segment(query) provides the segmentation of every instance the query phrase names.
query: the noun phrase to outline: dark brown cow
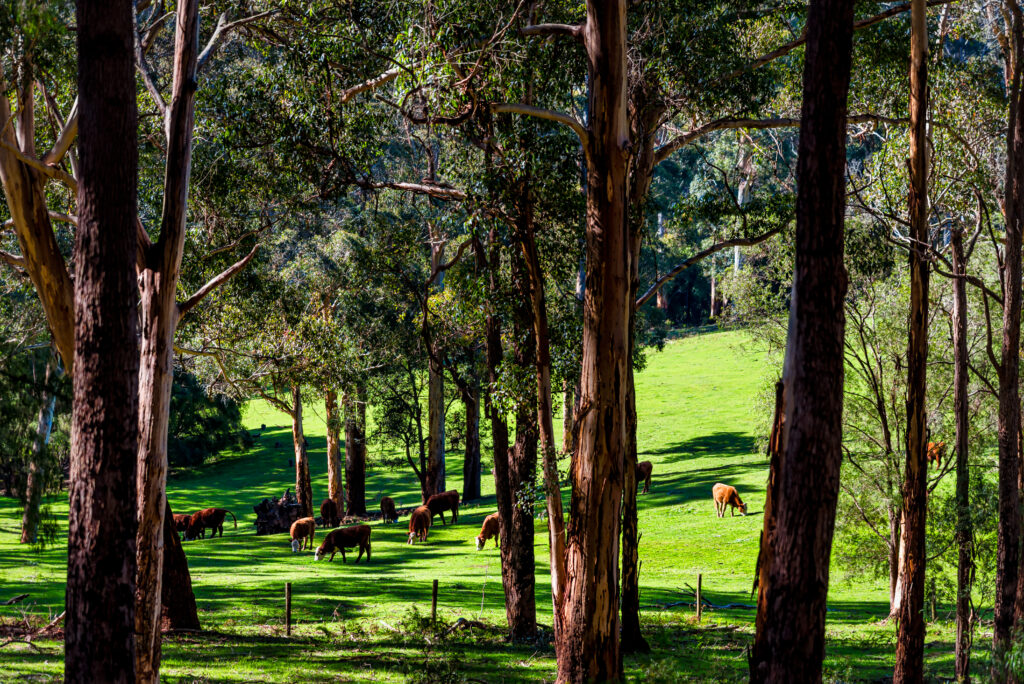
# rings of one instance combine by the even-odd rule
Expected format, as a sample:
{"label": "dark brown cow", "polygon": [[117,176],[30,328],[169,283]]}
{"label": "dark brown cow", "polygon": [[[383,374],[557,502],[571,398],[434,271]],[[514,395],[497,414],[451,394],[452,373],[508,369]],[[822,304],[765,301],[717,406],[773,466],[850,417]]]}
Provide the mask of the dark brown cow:
{"label": "dark brown cow", "polygon": [[636,475],[637,485],[642,480],[644,483],[644,487],[641,493],[645,494],[649,492],[653,468],[653,464],[649,461],[638,462],[636,469]]}
{"label": "dark brown cow", "polygon": [[338,507],[335,501],[330,498],[325,498],[321,504],[320,511],[324,527],[335,527],[340,524]]}
{"label": "dark brown cow", "polygon": [[443,513],[446,510],[451,511],[453,524],[458,520],[459,494],[456,490],[450,490],[443,493],[434,495],[428,498],[426,504],[432,515],[440,515],[443,525],[447,525]]}
{"label": "dark brown cow", "polygon": [[293,553],[297,553],[307,548],[312,549],[313,545],[316,526],[315,519],[311,517],[301,518],[292,523],[290,528],[291,546]]}
{"label": "dark brown cow", "polygon": [[413,545],[416,540],[426,542],[432,518],[430,509],[426,506],[418,506],[410,516],[409,523],[409,528],[408,543]]}
{"label": "dark brown cow", "polygon": [[187,533],[189,527],[191,522],[191,515],[185,514],[173,514],[173,519],[176,531],[182,533]]}
{"label": "dark brown cow", "polygon": [[386,524],[398,521],[398,515],[395,502],[390,496],[383,496],[380,501],[380,508],[383,522]]}
{"label": "dark brown cow", "polygon": [[206,529],[212,529],[211,538],[215,537],[219,531],[221,537],[223,537],[223,526],[226,515],[231,515],[234,522],[235,529],[237,529],[237,520],[233,514],[226,509],[218,508],[208,508],[192,514],[190,522],[186,534],[186,539],[205,538],[205,533]]}
{"label": "dark brown cow", "polygon": [[476,546],[477,550],[482,550],[485,546],[486,542],[493,537],[495,540],[495,547],[498,548],[500,540],[501,519],[499,513],[494,513],[487,516],[484,520],[482,525],[480,534],[476,538]]}
{"label": "dark brown cow", "polygon": [[345,549],[359,546],[359,553],[355,562],[358,563],[365,551],[369,563],[371,556],[371,543],[370,539],[371,529],[369,525],[362,524],[349,527],[336,529],[328,533],[320,546],[315,553],[315,560],[318,561],[330,553],[329,563],[333,559],[337,551],[341,551],[343,562],[347,562]]}

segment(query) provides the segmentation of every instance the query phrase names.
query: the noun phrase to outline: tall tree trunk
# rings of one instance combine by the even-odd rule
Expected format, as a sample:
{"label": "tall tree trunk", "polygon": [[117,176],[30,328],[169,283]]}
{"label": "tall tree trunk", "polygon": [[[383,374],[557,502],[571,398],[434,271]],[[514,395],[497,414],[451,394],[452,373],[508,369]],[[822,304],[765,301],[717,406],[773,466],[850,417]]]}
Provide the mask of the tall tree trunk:
{"label": "tall tree trunk", "polygon": [[[428,493],[432,495],[446,491],[445,452],[445,418],[444,369],[442,363],[442,350],[436,347],[430,355],[428,366],[428,433],[429,437],[427,479]],[[431,265],[433,272],[437,272],[444,259],[443,243],[439,240],[433,240],[431,247]],[[435,281],[437,291],[443,290],[444,273],[440,272]],[[433,344],[428,339],[427,344]]]}
{"label": "tall tree trunk", "polygon": [[325,393],[325,401],[327,445],[328,496],[335,502],[339,511],[343,509],[345,502],[342,478],[341,453],[341,442],[340,435],[342,418],[338,411],[337,393],[332,390]]}
{"label": "tall tree trunk", "polygon": [[928,104],[927,41],[926,0],[911,0],[910,125],[910,145],[908,165],[910,170],[908,209],[911,237],[916,243],[910,249],[911,283],[907,361],[907,446],[903,488],[903,537],[906,541],[900,569],[902,595],[899,608],[894,682],[911,684],[923,681],[925,623],[924,618],[924,591],[926,558],[927,460],[926,373],[927,369],[929,268],[926,246],[929,242],[927,187],[926,117]]}
{"label": "tall tree trunk", "polygon": [[779,441],[773,508],[774,530],[762,554],[756,636],[750,663],[751,682],[820,682],[824,645],[825,605],[841,463],[843,385],[844,299],[848,279],[843,262],[845,195],[845,121],[852,52],[853,0],[811,0],[808,12],[799,151],[795,265],[783,383],[784,417]]}
{"label": "tall tree trunk", "polygon": [[346,491],[346,515],[355,516],[366,515],[365,488],[366,453],[364,417],[365,413],[364,393],[358,390],[352,395],[346,395],[344,400],[345,418],[345,465],[347,486]]}
{"label": "tall tree trunk", "polygon": [[[141,343],[138,478],[139,529],[137,542],[138,564],[136,619],[137,647],[137,681],[155,684],[159,681],[160,629],[164,551],[164,516],[166,507],[167,438],[173,371],[173,340],[180,314],[176,296],[184,245],[193,137],[195,88],[198,51],[198,0],[184,0],[178,4],[177,11],[171,97],[166,113],[167,156],[159,240],[147,250],[144,266],[139,269]],[[186,567],[183,556],[175,562]]]}
{"label": "tall tree trunk", "polygon": [[466,436],[465,453],[463,469],[463,480],[462,501],[473,501],[481,498],[481,448],[479,428],[480,412],[479,386],[474,377],[468,392],[463,392],[462,396],[465,408],[466,422]]}
{"label": "tall tree trunk", "polygon": [[639,580],[640,563],[639,558],[639,546],[640,536],[638,528],[637,487],[636,467],[637,463],[637,418],[635,388],[632,365],[630,364],[628,379],[628,440],[624,473],[622,548],[622,595],[621,606],[622,628],[622,648],[624,653],[649,652],[650,648],[641,631],[639,616],[639,601],[640,597]]}
{"label": "tall tree trunk", "polygon": [[[522,474],[531,470],[515,458],[522,453],[509,448],[509,429],[504,417],[488,398],[485,408],[491,424],[496,502],[502,522],[500,533],[502,577],[508,626],[513,641],[533,639],[537,635],[535,590],[534,522],[532,514],[526,514],[516,503],[516,492],[523,490]],[[493,311],[489,311],[486,320],[486,359],[489,383],[493,386],[499,382],[499,369],[504,356],[501,332],[501,318]],[[485,255],[483,246],[478,242],[475,247],[478,265],[486,264],[488,271],[488,285],[491,303],[499,301],[500,245],[496,230],[492,229],[489,240],[490,258]]]}
{"label": "tall tree trunk", "polygon": [[[177,630],[181,629],[198,630],[200,626],[190,575],[179,537],[174,525],[170,507],[168,503],[165,508],[164,523],[164,554],[162,590],[162,625],[164,629]],[[158,658],[160,654],[159,648],[157,654]]]}
{"label": "tall tree trunk", "polygon": [[570,453],[572,445],[574,393],[572,384],[567,380],[563,380],[563,393],[562,416],[563,424],[562,429],[563,433],[562,442],[562,454]]}
{"label": "tall tree trunk", "polygon": [[314,508],[306,442],[304,435],[302,398],[300,386],[296,384],[291,387],[292,399],[292,431],[296,479],[295,486],[297,500],[303,517],[310,517],[314,515]]}
{"label": "tall tree trunk", "polygon": [[958,682],[968,682],[970,678],[970,653],[973,643],[973,615],[971,599],[974,572],[973,555],[973,532],[970,514],[968,457],[969,451],[969,433],[968,384],[969,378],[967,328],[966,263],[963,247],[963,235],[961,230],[954,228],[951,237],[953,269],[956,276],[953,280],[954,306],[952,317],[954,372],[954,410],[956,426],[956,488],[957,516],[956,539],[958,546],[956,617],[955,677]]}
{"label": "tall tree trunk", "polygon": [[889,594],[890,610],[889,617],[895,619],[898,613],[899,598],[900,592],[898,580],[899,575],[901,548],[902,509],[897,511],[893,508],[888,511],[889,533],[888,551],[889,579]]}
{"label": "tall tree trunk", "polygon": [[[1010,61],[1014,66],[1010,79],[1005,200],[1006,225],[1003,278],[1003,320],[1002,355],[999,376],[998,455],[999,469],[999,518],[993,646],[997,652],[1008,648],[1015,622],[1023,617],[1015,612],[1015,601],[1021,576],[1021,521],[1019,491],[1020,456],[1018,452],[1020,425],[1019,369],[1020,355],[1021,299],[1021,243],[1024,220],[1024,99],[1021,81],[1024,58],[1024,21],[1017,3],[1008,3],[1012,17],[1010,30],[1013,54]],[[1003,680],[1006,674],[994,669],[992,675],[995,681]]]}
{"label": "tall tree trunk", "polygon": [[71,472],[65,630],[65,682],[135,682],[136,478],[138,439],[138,386],[139,356],[136,270],[137,117],[134,66],[132,4],[124,0],[105,1],[77,0],[78,85],[80,114],[79,148],[82,174],[78,194],[79,222],[75,246],[76,266]]}
{"label": "tall tree trunk", "polygon": [[56,392],[53,386],[55,380],[60,374],[56,352],[50,354],[46,367],[40,409],[38,414],[36,436],[33,442],[28,468],[22,526],[21,543],[36,543],[40,516],[40,505],[46,474],[44,468],[45,450],[50,441],[56,401]]}
{"label": "tall tree trunk", "polygon": [[588,52],[587,219],[587,269],[582,352],[579,440],[570,471],[572,489],[566,551],[567,581],[563,604],[557,608],[563,619],[555,638],[559,681],[620,681],[622,664],[619,642],[619,522],[628,431],[627,391],[629,366],[630,276],[630,250],[626,192],[629,132],[626,102],[626,0],[588,1],[584,43]]}

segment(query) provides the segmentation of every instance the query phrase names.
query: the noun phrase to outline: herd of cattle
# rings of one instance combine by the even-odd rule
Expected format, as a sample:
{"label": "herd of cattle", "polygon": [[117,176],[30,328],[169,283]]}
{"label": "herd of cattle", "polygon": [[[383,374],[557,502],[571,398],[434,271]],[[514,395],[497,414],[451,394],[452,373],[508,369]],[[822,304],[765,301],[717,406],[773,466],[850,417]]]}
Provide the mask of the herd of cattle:
{"label": "herd of cattle", "polygon": [[[317,562],[330,554],[328,561],[332,561],[337,553],[341,553],[343,562],[347,562],[346,549],[358,549],[357,564],[365,552],[368,562],[371,557],[371,526],[359,523],[348,527],[337,527],[341,521],[337,503],[328,497],[320,506],[321,520],[325,528],[336,527],[327,533],[321,545],[316,548],[314,557]],[[450,512],[452,524],[457,523],[460,500],[458,491],[451,490],[429,497],[424,505],[419,506],[412,511],[409,518],[408,545],[417,541],[426,542],[434,516],[440,515],[443,525],[447,525],[444,512]],[[186,541],[204,538],[207,529],[211,530],[211,539],[219,533],[223,538],[223,526],[227,515],[231,516],[237,530],[237,520],[231,512],[222,508],[208,508],[192,514],[175,514],[173,518],[176,530],[184,535]],[[290,529],[291,548],[294,553],[313,549],[317,520],[311,516],[295,520]],[[734,487],[718,482],[712,489],[717,517],[724,517],[726,507],[731,507],[733,516],[738,508],[741,515],[745,515],[747,507]],[[485,518],[476,540],[476,549],[481,550],[492,537],[497,548],[500,540],[501,520],[499,513],[492,513]],[[381,519],[386,524],[397,522],[399,517],[394,499],[383,495],[380,501]],[[636,465],[637,486],[642,481],[644,485],[642,493],[650,492],[653,466],[649,460]]]}

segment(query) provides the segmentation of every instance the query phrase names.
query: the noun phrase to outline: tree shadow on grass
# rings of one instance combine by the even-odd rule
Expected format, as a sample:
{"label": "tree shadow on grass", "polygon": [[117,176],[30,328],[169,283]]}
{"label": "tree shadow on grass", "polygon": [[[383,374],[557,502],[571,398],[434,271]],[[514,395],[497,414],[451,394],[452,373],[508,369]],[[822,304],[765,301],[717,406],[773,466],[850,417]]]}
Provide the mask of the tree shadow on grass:
{"label": "tree shadow on grass", "polygon": [[727,431],[703,435],[655,450],[646,450],[638,456],[642,457],[647,455],[660,457],[664,462],[673,463],[712,456],[733,456],[748,455],[755,452],[755,438],[747,433]]}

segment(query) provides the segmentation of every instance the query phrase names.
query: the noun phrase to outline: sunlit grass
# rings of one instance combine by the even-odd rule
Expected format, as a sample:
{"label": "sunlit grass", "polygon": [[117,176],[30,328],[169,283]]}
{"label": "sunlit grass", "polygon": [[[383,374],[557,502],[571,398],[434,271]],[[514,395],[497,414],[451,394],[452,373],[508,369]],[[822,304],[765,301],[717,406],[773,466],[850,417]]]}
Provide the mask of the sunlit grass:
{"label": "sunlit grass", "polygon": [[[472,543],[484,516],[495,510],[489,456],[485,456],[482,500],[462,507],[458,525],[432,528],[427,545],[406,545],[407,517],[395,525],[373,524],[373,557],[370,563],[313,562],[312,553],[291,554],[286,535],[256,537],[252,506],[295,485],[288,417],[259,401],[249,407],[245,423],[261,436],[246,452],[228,452],[196,472],[171,479],[167,489],[175,512],[189,512],[210,506],[228,507],[239,519],[237,531],[228,523],[224,537],[185,543],[204,633],[166,637],[163,673],[166,681],[265,682],[296,681],[536,681],[554,678],[554,657],[548,645],[510,645],[503,640],[504,615],[498,551],[490,545],[478,553]],[[702,573],[705,596],[714,604],[753,604],[750,593],[762,519],[767,462],[757,446],[757,429],[767,423],[754,398],[774,375],[757,343],[743,332],[723,332],[670,341],[663,353],[651,353],[649,365],[638,379],[640,459],[655,463],[652,492],[640,497],[642,611],[645,629],[654,649],[651,655],[627,658],[627,675],[650,682],[746,680],[746,647],[752,638],[754,612],[746,609],[710,610],[699,627],[689,607],[660,608],[665,604],[688,600],[685,591]],[[825,672],[832,681],[872,680],[892,673],[895,626],[882,622],[888,610],[885,580],[846,582],[841,568],[833,566]],[[0,619],[12,621],[26,611],[41,618],[62,611],[66,554],[64,543],[38,553],[17,543],[21,512],[16,501],[0,498],[0,600],[26,592],[30,598],[15,606],[0,607]],[[60,680],[60,642],[38,641],[45,654],[15,643],[0,650],[0,681],[33,674]],[[374,509],[381,493],[393,496],[401,507],[419,502],[419,488],[412,473],[379,467],[379,448],[371,445],[367,486],[368,506]],[[305,414],[316,503],[327,493],[323,404],[309,403]],[[927,672],[934,677],[952,677],[952,627],[947,621],[928,626]],[[439,579],[439,625],[446,626],[462,616],[493,626],[485,634],[440,636],[418,619],[429,613],[432,580]],[[541,624],[551,626],[546,529],[537,521],[537,610]],[[714,515],[710,488],[719,481],[737,486],[751,515],[719,519]],[[284,636],[284,583],[293,583],[293,637]],[[461,454],[448,453],[448,486],[461,489]],[[66,536],[67,499],[54,496],[50,505],[61,521],[61,540]],[[979,636],[975,663],[980,673],[988,658],[988,643]]]}

